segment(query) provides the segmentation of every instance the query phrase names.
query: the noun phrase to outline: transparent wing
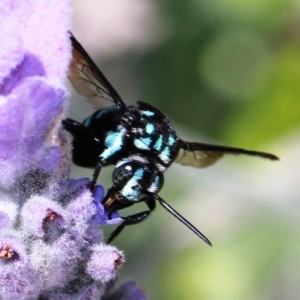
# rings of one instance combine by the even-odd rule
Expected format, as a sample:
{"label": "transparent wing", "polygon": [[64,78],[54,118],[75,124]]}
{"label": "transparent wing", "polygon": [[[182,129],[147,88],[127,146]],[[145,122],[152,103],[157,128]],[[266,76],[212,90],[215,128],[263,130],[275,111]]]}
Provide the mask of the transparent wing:
{"label": "transparent wing", "polygon": [[268,153],[249,150],[247,150],[240,148],[236,148],[224,146],[214,145],[199,143],[192,143],[181,141],[181,146],[178,155],[174,161],[182,165],[186,165],[198,168],[203,168],[209,166],[213,164],[225,154],[240,154],[252,156],[255,156],[272,160],[280,160],[277,156]]}
{"label": "transparent wing", "polygon": [[80,95],[84,96],[91,105],[97,110],[112,105],[118,106],[121,110],[125,110],[126,106],[119,95],[100,70],[82,46],[70,32],[70,38],[72,46],[72,59],[70,64],[68,77],[71,83],[74,88]]}

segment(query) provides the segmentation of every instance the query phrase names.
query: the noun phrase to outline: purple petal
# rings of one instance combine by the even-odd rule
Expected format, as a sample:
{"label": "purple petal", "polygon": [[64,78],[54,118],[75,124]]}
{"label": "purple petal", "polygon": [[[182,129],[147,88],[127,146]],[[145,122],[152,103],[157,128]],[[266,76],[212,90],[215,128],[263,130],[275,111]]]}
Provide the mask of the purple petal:
{"label": "purple petal", "polygon": [[[58,117],[61,112],[64,97],[62,90],[55,90],[40,79],[28,78],[10,93],[6,100],[0,104],[0,141],[0,185],[7,186],[13,183],[11,179],[18,175],[20,176],[31,169],[39,169],[41,162],[46,157],[40,152],[49,148],[57,147],[61,148],[61,143],[55,133],[49,130],[49,124],[53,120]],[[53,167],[62,164],[63,155],[52,160]],[[53,168],[49,171],[53,172]]]}
{"label": "purple petal", "polygon": [[[69,38],[67,33],[70,27],[71,0],[32,1],[26,0],[22,1],[16,0],[3,0],[5,6],[10,8],[10,12],[16,19],[20,25],[17,30],[21,34],[25,48],[42,62],[46,71],[47,77],[54,84],[60,87],[64,85],[65,75],[66,75],[70,58],[70,51]],[[4,42],[1,39],[1,44]]]}
{"label": "purple petal", "polygon": [[32,76],[44,76],[45,72],[42,64],[34,55],[30,54],[26,54],[23,59],[21,63],[14,69],[11,72],[3,81],[0,87],[0,94],[4,96],[8,95],[24,78]]}
{"label": "purple petal", "polygon": [[117,211],[112,213],[110,217],[106,214],[104,207],[102,204],[103,199],[104,195],[104,188],[101,186],[96,186],[93,192],[94,201],[97,208],[97,212],[93,217],[93,224],[97,225],[104,224],[117,224],[123,221],[122,220],[122,219]]}

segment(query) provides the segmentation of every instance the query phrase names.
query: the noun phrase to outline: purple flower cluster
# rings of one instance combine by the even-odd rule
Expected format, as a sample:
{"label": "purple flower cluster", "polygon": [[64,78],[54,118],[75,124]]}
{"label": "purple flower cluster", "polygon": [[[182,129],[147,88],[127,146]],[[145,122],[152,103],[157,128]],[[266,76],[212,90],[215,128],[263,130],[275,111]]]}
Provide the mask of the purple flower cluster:
{"label": "purple flower cluster", "polygon": [[116,279],[118,269],[124,262],[124,254],[114,247],[103,243],[102,233],[98,226],[102,224],[115,224],[122,221],[118,214],[112,219],[108,218],[101,203],[104,192],[102,186],[97,186],[93,194],[88,190],[89,179],[69,180],[70,160],[70,144],[61,128],[61,121],[64,117],[66,104],[66,89],[64,85],[70,56],[70,47],[68,33],[71,7],[68,0],[23,0],[2,0],[0,6],[1,29],[0,34],[1,43],[0,52],[0,298],[4,300],[47,299],[56,300],[79,299],[85,300],[104,299],[142,300],[146,298],[143,292],[131,282],[126,283],[116,290],[112,288]]}

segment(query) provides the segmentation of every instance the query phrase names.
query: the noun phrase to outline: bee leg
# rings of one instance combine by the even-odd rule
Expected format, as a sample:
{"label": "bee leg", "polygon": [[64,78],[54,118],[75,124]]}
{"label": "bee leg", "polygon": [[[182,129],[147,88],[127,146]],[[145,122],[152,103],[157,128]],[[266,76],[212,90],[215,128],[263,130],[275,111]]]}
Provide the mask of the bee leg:
{"label": "bee leg", "polygon": [[154,199],[155,198],[150,198],[150,199],[146,201],[147,207],[148,205],[149,210],[143,211],[139,213],[132,215],[130,215],[126,217],[122,217],[122,218],[124,221],[113,231],[107,241],[107,244],[110,244],[122,231],[125,227],[125,226],[132,225],[136,224],[146,219],[155,208],[156,203]]}
{"label": "bee leg", "polygon": [[[100,140],[96,134],[96,133],[82,124],[74,120],[70,119],[64,119],[62,123],[63,128],[72,134],[74,138],[73,143],[76,143],[77,147],[73,147],[78,150],[73,155],[73,159],[78,165],[90,167],[94,166],[96,161],[96,166],[93,174],[93,178],[90,186],[90,190],[93,191],[102,168],[102,158],[98,156],[98,158],[94,159],[94,155],[102,146]],[[88,158],[83,159],[81,151],[79,153],[78,149],[86,149],[87,147],[92,155]]]}
{"label": "bee leg", "polygon": [[90,190],[93,191],[102,168],[102,160],[99,156],[99,159],[98,159],[96,167],[93,174],[93,178],[91,183],[90,186]]}
{"label": "bee leg", "polygon": [[63,129],[64,129],[71,133],[74,137],[85,140],[86,138],[90,136],[90,129],[89,129],[82,124],[72,119],[67,118],[67,119],[62,120],[62,125]]}

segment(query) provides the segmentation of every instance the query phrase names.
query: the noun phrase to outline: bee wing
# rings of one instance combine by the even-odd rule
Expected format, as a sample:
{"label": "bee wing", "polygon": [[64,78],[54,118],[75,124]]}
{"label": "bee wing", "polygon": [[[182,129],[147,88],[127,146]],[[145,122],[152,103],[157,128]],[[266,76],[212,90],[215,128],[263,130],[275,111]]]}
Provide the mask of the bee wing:
{"label": "bee wing", "polygon": [[110,105],[115,105],[122,110],[126,110],[126,106],[123,101],[119,95],[100,70],[82,46],[70,32],[70,37],[72,48],[72,57],[69,69],[68,77],[72,85],[77,92],[81,95],[87,98],[87,101],[97,110]]}
{"label": "bee wing", "polygon": [[240,148],[236,148],[224,146],[215,145],[200,143],[192,143],[181,141],[180,149],[176,158],[174,161],[182,165],[186,165],[191,166],[198,168],[203,168],[209,166],[213,164],[225,154],[242,154],[244,155],[255,156],[272,160],[280,160],[277,156],[268,153],[249,150],[247,150]]}

